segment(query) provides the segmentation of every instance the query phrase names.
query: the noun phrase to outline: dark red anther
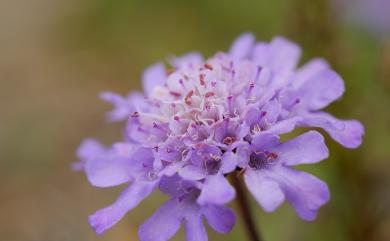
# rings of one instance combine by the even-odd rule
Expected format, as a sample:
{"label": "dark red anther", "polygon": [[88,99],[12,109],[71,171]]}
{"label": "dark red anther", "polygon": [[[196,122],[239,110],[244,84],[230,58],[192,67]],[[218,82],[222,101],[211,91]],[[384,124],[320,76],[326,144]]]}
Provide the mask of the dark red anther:
{"label": "dark red anther", "polygon": [[179,121],[181,119],[177,116],[174,116],[174,120]]}
{"label": "dark red anther", "polygon": [[279,156],[275,153],[272,152],[268,153],[267,154],[268,159],[272,159],[270,160],[275,159]]}
{"label": "dark red anther", "polygon": [[214,92],[207,92],[205,95],[206,99],[207,98],[211,97],[215,95]]}
{"label": "dark red anther", "polygon": [[266,111],[262,111],[260,114],[260,118],[261,118],[267,115],[267,112]]}
{"label": "dark red anther", "polygon": [[194,92],[192,89],[186,96],[184,99],[185,103],[190,106],[192,104],[191,100],[190,100],[194,93]]}
{"label": "dark red anther", "polygon": [[180,93],[173,91],[168,92],[173,96],[175,97],[179,97],[182,95]]}
{"label": "dark red anther", "polygon": [[233,137],[227,136],[229,137],[225,137],[223,141],[224,144],[227,145],[231,145],[234,141],[235,143],[235,137]]}
{"label": "dark red anther", "polygon": [[206,63],[205,65],[204,63],[204,67],[209,70],[213,70],[213,68],[210,64]]}
{"label": "dark red anther", "polygon": [[204,86],[206,85],[205,80],[205,74],[200,74],[199,76],[199,80],[201,85]]}
{"label": "dark red anther", "polygon": [[137,112],[132,112],[134,113],[130,116],[133,117],[139,117],[139,113]]}

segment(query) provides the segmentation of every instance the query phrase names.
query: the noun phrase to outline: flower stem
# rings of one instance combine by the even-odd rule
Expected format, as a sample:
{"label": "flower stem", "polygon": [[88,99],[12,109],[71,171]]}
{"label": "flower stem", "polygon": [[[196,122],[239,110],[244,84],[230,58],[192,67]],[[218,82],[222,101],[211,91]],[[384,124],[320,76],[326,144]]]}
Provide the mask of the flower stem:
{"label": "flower stem", "polygon": [[238,175],[233,174],[232,177],[232,182],[234,187],[235,187],[237,194],[237,201],[240,211],[242,217],[244,221],[246,230],[249,237],[251,241],[262,241],[262,239],[259,233],[256,228],[256,226],[253,218],[251,214],[250,206],[246,191],[243,187],[243,185],[242,181]]}

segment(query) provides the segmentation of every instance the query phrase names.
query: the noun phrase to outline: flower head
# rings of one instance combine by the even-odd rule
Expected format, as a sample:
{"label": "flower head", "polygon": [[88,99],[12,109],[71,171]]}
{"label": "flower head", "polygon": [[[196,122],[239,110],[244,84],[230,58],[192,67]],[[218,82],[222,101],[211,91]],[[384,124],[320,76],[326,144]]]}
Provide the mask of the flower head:
{"label": "flower head", "polygon": [[221,233],[230,232],[235,222],[235,217],[231,210],[222,206],[235,198],[235,190],[230,184],[227,175],[241,173],[249,190],[263,209],[268,212],[274,211],[285,199],[291,204],[303,220],[314,220],[318,209],[329,200],[329,192],[326,184],[308,173],[292,169],[295,165],[320,162],[329,155],[321,133],[310,131],[285,142],[280,142],[279,135],[290,132],[298,127],[321,127],[336,141],[348,148],[356,148],[362,143],[363,127],[357,120],[340,120],[320,110],[340,98],[344,90],[343,80],[321,59],[316,59],[297,69],[301,50],[297,45],[281,37],[274,38],[270,43],[256,42],[252,34],[244,34],[237,39],[227,53],[220,52],[205,61],[199,54],[193,53],[171,60],[169,71],[161,62],[150,67],[143,74],[144,93],[133,93],[124,98],[112,93],[103,93],[102,98],[114,105],[114,110],[109,113],[109,120],[127,120],[124,140],[107,149],[90,139],[83,143],[78,153],[81,160],[78,166],[84,169],[92,186],[107,187],[130,183],[115,203],[90,216],[90,223],[99,234],[108,229],[157,188],[171,197],[138,231],[142,241],[171,239],[183,222],[187,233],[187,240],[208,240],[202,221],[204,217],[212,228]]}

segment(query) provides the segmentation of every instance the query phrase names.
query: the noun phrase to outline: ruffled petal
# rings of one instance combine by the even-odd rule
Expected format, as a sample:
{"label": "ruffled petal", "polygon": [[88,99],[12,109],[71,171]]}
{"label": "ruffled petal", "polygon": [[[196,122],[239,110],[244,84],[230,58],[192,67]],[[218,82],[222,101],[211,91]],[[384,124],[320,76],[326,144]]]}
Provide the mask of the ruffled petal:
{"label": "ruffled petal", "polygon": [[110,152],[104,155],[101,155],[89,161],[85,164],[85,171],[90,182],[93,186],[102,187],[109,187],[119,185],[130,181],[137,177],[147,167],[151,167],[154,159],[151,149],[141,148],[137,146],[120,143],[116,143],[110,151]]}
{"label": "ruffled petal", "polygon": [[230,232],[233,228],[235,224],[236,220],[236,217],[233,211],[229,208],[223,206],[215,205],[207,205],[203,207],[202,208],[202,212],[206,219],[209,225],[216,231],[220,233],[226,233]]}
{"label": "ruffled petal", "polygon": [[255,45],[253,56],[253,60],[257,63],[262,66],[266,66],[272,69],[276,73],[284,74],[291,71],[295,68],[298,63],[299,59],[301,55],[301,50],[298,45],[284,38],[280,37],[276,37],[269,43],[259,43]]}
{"label": "ruffled petal", "polygon": [[271,212],[278,208],[284,201],[285,197],[282,191],[277,182],[267,177],[267,175],[262,171],[257,171],[247,170],[244,175],[244,179],[247,187],[258,203],[266,212]]}
{"label": "ruffled petal", "polygon": [[328,157],[329,153],[327,146],[325,145],[323,136],[319,133],[315,131],[310,131],[283,143],[272,149],[270,149],[278,154],[278,160],[287,165],[295,165],[302,164],[315,163],[320,161]]}
{"label": "ruffled petal", "polygon": [[253,34],[249,33],[245,33],[238,37],[233,43],[229,51],[229,55],[234,59],[240,59],[244,58],[248,56],[253,47],[255,42],[255,38]]}
{"label": "ruffled petal", "polygon": [[191,212],[189,212],[185,219],[185,223],[186,241],[207,241],[208,239],[206,230],[202,222],[201,212],[200,214],[199,209],[200,208],[197,208]]}
{"label": "ruffled petal", "polygon": [[171,199],[160,207],[149,219],[140,226],[138,233],[140,241],[166,241],[172,238],[176,233],[179,229],[184,216],[186,211],[185,203],[181,203],[176,199]]}
{"label": "ruffled petal", "polygon": [[105,92],[100,95],[100,98],[107,102],[111,103],[113,105],[114,109],[107,114],[107,120],[112,122],[126,120],[136,109],[133,103],[137,103],[137,106],[140,107],[144,105],[144,98],[142,94],[138,93],[132,93],[127,96],[128,97],[123,97],[115,93],[109,92]]}
{"label": "ruffled petal", "polygon": [[72,169],[76,171],[80,171],[84,169],[87,162],[97,157],[97,156],[104,155],[109,150],[97,141],[93,139],[85,139],[80,145],[77,151],[77,156],[80,160],[80,162],[76,162],[72,164]]}
{"label": "ruffled petal", "polygon": [[221,205],[226,203],[234,199],[235,195],[235,191],[234,189],[227,180],[222,174],[215,174],[217,175],[212,175],[206,178],[205,182],[202,187],[201,193],[197,200],[199,204],[203,205],[206,204],[214,204]]}
{"label": "ruffled petal", "polygon": [[115,203],[109,206],[98,211],[92,215],[89,216],[89,220],[90,224],[94,229],[97,234],[102,234],[106,230],[110,228],[118,222],[127,212],[135,207],[151,193],[154,189],[156,185],[156,182],[135,182],[128,187],[120,196]]}
{"label": "ruffled petal", "polygon": [[298,95],[297,97],[301,102],[304,105],[310,110],[318,110],[323,108],[327,106],[331,103],[340,98],[343,94],[345,89],[344,82],[340,76],[335,72],[331,70],[323,70],[313,76],[307,80],[305,82],[298,91]]}
{"label": "ruffled petal", "polygon": [[175,57],[170,59],[170,63],[171,63],[173,67],[180,69],[192,69],[196,67],[202,63],[203,62],[203,58],[201,54],[196,52],[191,52],[179,57]]}
{"label": "ruffled petal", "polygon": [[321,113],[309,114],[305,115],[303,119],[299,122],[299,126],[303,126],[323,128],[334,140],[338,142],[345,147],[350,148],[356,148],[361,145],[364,132],[364,127],[359,121],[355,120],[340,120],[334,117],[329,114],[323,112]]}
{"label": "ruffled petal", "polygon": [[148,95],[152,93],[154,88],[157,86],[163,85],[167,77],[165,67],[162,63],[157,63],[149,67],[143,72],[142,79],[143,88],[146,94],[148,94]]}
{"label": "ruffled petal", "polygon": [[101,156],[87,162],[85,167],[85,171],[87,175],[89,181],[93,186],[100,187],[109,187],[119,185],[130,181],[134,172],[130,170],[132,170],[132,163],[129,158],[110,155]]}
{"label": "ruffled petal", "polygon": [[317,214],[317,210],[323,205],[328,202],[330,196],[328,188],[326,184],[322,181],[308,173],[301,171],[294,170],[290,168],[285,167],[281,167],[276,170],[273,178],[278,182],[284,193],[288,202],[293,206],[299,216],[304,220],[311,221],[315,219]]}
{"label": "ruffled petal", "polygon": [[294,81],[291,82],[292,86],[296,89],[297,89],[309,79],[316,75],[320,72],[324,70],[330,69],[330,67],[326,60],[318,58],[316,58],[311,60],[300,68],[297,71],[294,77]]}

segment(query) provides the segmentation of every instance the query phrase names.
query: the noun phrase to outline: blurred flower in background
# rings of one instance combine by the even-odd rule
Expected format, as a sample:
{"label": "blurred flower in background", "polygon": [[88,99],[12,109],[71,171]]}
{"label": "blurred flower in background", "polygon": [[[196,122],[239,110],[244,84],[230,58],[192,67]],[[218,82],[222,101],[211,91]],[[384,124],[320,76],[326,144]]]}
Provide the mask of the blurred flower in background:
{"label": "blurred flower in background", "polygon": [[333,0],[337,12],[342,15],[342,19],[343,18],[366,29],[370,33],[377,35],[381,37],[388,36],[390,35],[390,0]]}

